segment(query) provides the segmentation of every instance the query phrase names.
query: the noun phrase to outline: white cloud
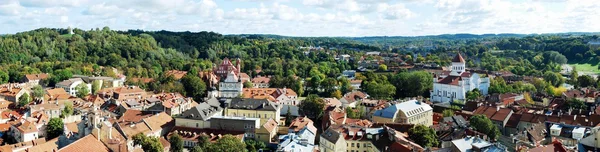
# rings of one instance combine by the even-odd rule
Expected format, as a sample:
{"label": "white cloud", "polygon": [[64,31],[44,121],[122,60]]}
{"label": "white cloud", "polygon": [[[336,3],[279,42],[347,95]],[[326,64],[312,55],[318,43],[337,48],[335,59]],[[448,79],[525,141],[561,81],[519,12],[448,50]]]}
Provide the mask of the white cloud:
{"label": "white cloud", "polygon": [[0,4],[0,16],[5,15],[9,16],[16,15],[20,14],[21,13],[26,9],[24,8],[17,3],[19,2],[13,1],[8,0],[8,1],[1,3]]}
{"label": "white cloud", "polygon": [[69,17],[67,16],[61,16],[60,20],[62,24],[63,23],[67,23],[69,21]]}
{"label": "white cloud", "polygon": [[81,6],[86,4],[90,1],[88,0],[19,0],[20,4],[21,5],[27,7],[40,7],[44,8],[49,7],[55,7],[59,6],[66,7],[72,7]]}
{"label": "white cloud", "polygon": [[52,8],[48,8],[44,9],[44,13],[49,15],[53,15],[57,16],[62,15],[66,15],[69,11],[70,10],[65,7],[50,7]]}
{"label": "white cloud", "polygon": [[396,4],[390,5],[383,3],[385,4],[380,4],[378,7],[378,9],[385,19],[393,20],[400,19],[404,19],[411,18],[415,16],[415,13],[408,9],[402,4]]}

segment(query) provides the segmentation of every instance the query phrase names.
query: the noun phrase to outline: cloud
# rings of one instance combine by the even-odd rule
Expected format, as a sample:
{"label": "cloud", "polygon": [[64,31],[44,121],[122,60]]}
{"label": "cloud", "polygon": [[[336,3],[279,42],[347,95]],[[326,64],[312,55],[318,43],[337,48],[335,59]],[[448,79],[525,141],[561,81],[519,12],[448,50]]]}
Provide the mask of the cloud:
{"label": "cloud", "polygon": [[414,17],[416,14],[410,10],[406,8],[403,4],[396,4],[390,5],[383,3],[385,4],[380,4],[378,7],[378,9],[381,13],[385,19],[393,20],[400,19],[406,19]]}
{"label": "cloud", "polygon": [[111,18],[116,17],[120,14],[124,14],[123,13],[124,10],[115,5],[109,5],[105,3],[101,3],[101,4],[92,5],[82,12],[82,14],[86,15],[90,15],[99,17],[104,18]]}
{"label": "cloud", "polygon": [[19,2],[11,1],[10,0],[2,3],[0,3],[0,16],[9,16],[18,15],[24,11],[26,9],[24,8],[17,3]]}
{"label": "cloud", "polygon": [[81,6],[86,4],[90,1],[88,0],[19,0],[20,4],[21,5],[25,7],[40,7],[44,8],[51,7],[72,7]]}

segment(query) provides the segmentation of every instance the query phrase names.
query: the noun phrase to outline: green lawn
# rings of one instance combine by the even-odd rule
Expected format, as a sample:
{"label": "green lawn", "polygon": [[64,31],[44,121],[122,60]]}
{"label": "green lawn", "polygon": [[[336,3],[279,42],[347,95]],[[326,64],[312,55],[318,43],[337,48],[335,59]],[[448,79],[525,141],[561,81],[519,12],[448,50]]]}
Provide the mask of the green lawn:
{"label": "green lawn", "polygon": [[71,38],[72,36],[72,34],[64,34],[59,36],[66,38]]}
{"label": "green lawn", "polygon": [[595,73],[600,73],[600,69],[598,69],[598,65],[593,65],[589,63],[577,63],[575,64],[569,64],[570,66],[575,67],[575,68],[578,72]]}

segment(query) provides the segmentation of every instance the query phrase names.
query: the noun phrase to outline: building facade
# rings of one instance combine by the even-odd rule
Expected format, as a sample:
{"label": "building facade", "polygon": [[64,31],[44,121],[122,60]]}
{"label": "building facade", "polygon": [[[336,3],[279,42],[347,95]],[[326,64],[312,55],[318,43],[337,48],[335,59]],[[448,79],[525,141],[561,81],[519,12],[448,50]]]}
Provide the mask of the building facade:
{"label": "building facade", "polygon": [[83,84],[88,88],[88,94],[91,93],[91,84],[87,84],[80,78],[71,78],[73,79],[69,79],[56,84],[57,89],[58,88],[62,88],[72,96],[76,96],[77,91],[76,88],[78,85]]}
{"label": "building facade", "polygon": [[427,126],[433,125],[433,109],[428,104],[415,100],[408,101],[391,105],[383,109],[375,111],[373,115],[373,122],[388,123],[398,123],[417,124],[421,124]]}
{"label": "building facade", "polygon": [[230,71],[225,80],[219,83],[219,97],[230,98],[234,98],[238,97],[242,95],[243,84],[242,82],[236,74],[235,72],[231,71]]}
{"label": "building facade", "polygon": [[481,78],[478,73],[473,73],[466,71],[465,63],[466,63],[462,56],[458,53],[452,61],[451,71],[445,71],[439,75],[434,75],[433,84],[433,89],[430,94],[431,94],[430,99],[433,102],[452,102],[456,100],[464,101],[466,97],[466,92],[478,89],[483,95],[487,95],[490,84],[489,78]]}

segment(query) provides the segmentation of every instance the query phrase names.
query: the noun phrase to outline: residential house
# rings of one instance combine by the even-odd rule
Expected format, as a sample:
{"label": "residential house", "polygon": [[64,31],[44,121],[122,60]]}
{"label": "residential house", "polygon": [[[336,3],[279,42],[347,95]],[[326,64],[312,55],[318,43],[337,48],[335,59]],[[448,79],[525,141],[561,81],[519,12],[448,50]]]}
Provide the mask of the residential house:
{"label": "residential house", "polygon": [[65,101],[64,100],[60,101],[56,100],[54,101],[49,101],[46,103],[30,105],[30,109],[29,111],[30,115],[32,115],[37,112],[41,112],[48,116],[50,118],[59,118],[62,113],[62,109],[63,111],[65,107],[64,103]]}
{"label": "residential house", "polygon": [[590,131],[591,130],[584,127],[560,124],[555,124],[550,126],[550,130],[549,135],[555,139],[560,141],[569,149],[573,149],[578,146],[579,140],[583,139],[588,131]]}
{"label": "residential house", "polygon": [[216,98],[212,98],[204,102],[200,103],[194,107],[190,109],[185,111],[179,116],[175,117],[176,126],[180,126],[194,128],[210,128],[210,119],[214,116],[222,116],[223,110],[220,106],[219,102]]}
{"label": "residential house", "polygon": [[308,128],[310,127],[305,127],[298,132],[296,133],[291,133],[291,132],[286,135],[283,135],[279,137],[280,140],[277,151],[280,152],[293,152],[312,151],[316,151],[314,142],[317,130],[313,125],[312,129]]}
{"label": "residential house", "polygon": [[[547,152],[551,151],[556,152],[564,152],[575,151],[573,150],[568,150],[560,141],[556,140],[554,140],[551,144],[542,146],[540,146],[526,150],[529,152]],[[591,148],[590,150],[583,149],[579,151],[591,151]],[[521,150],[519,151],[523,151],[525,150]]]}
{"label": "residential house", "polygon": [[319,151],[324,152],[342,152],[346,151],[346,142],[342,134],[334,129],[331,128],[326,130],[320,135]]}
{"label": "residential house", "polygon": [[36,125],[34,122],[30,122],[25,120],[21,120],[20,122],[16,122],[16,123],[12,125],[10,130],[9,135],[13,137],[18,142],[26,142],[38,139],[39,135],[39,133]]}
{"label": "residential house", "polygon": [[55,89],[51,89],[45,90],[44,101],[58,101],[58,100],[62,101],[74,98],[75,97],[64,90],[66,89],[60,88],[53,88]]}
{"label": "residential house", "polygon": [[384,109],[375,111],[373,115],[373,122],[401,123],[418,124],[422,124],[426,126],[430,126],[433,125],[433,109],[427,104],[420,101],[414,100],[404,102],[390,105],[390,106]]}
{"label": "residential house", "polygon": [[354,70],[345,70],[343,71],[342,72],[342,77],[345,77],[351,80],[355,79],[356,73],[356,71]]}
{"label": "residential house", "polygon": [[126,86],[122,87],[117,87],[112,89],[112,93],[113,93],[112,97],[116,100],[123,101],[129,99],[140,99],[147,96],[147,92],[144,90],[136,86]]}
{"label": "residential house", "polygon": [[309,144],[314,144],[315,138],[315,136],[317,129],[314,125],[313,121],[306,117],[298,117],[291,122],[288,128],[288,134],[292,133],[290,134],[302,135],[300,132],[307,131],[311,132],[312,134],[312,136],[307,135],[303,135],[302,138],[305,139],[307,139]]}
{"label": "residential house", "polygon": [[271,102],[266,99],[261,99],[239,98],[233,98],[230,102],[228,106],[225,110],[225,116],[243,117],[254,118],[260,118],[260,124],[263,124],[270,119],[273,118],[276,120],[280,120],[281,105]]}
{"label": "residential house", "polygon": [[70,78],[72,79],[65,80],[56,84],[56,88],[62,88],[72,96],[76,96],[77,91],[76,88],[78,85],[83,84],[86,86],[89,92],[86,94],[90,94],[92,89],[91,88],[91,84],[87,84],[80,78]]}
{"label": "residential house", "polygon": [[[4,111],[9,109],[9,107],[15,103],[16,102],[12,102],[2,99],[0,99],[0,111]],[[0,122],[1,124],[1,120]]]}
{"label": "residential house", "polygon": [[497,126],[500,130],[503,135],[508,135],[508,131],[505,128],[506,125],[511,116],[512,116],[513,112],[512,110],[507,108],[493,107],[486,106],[482,106],[480,107],[472,113],[478,115],[482,114],[491,119]]}
{"label": "residential house", "polygon": [[253,88],[269,88],[270,85],[269,84],[271,77],[269,76],[265,77],[261,76],[256,76],[258,77],[253,78],[251,82],[252,82],[253,86]]}
{"label": "residential house", "polygon": [[259,129],[255,131],[256,137],[257,140],[266,143],[267,145],[270,143],[275,141],[271,140],[274,138],[277,133],[278,129],[278,125],[277,121],[273,119],[269,119],[267,122],[262,125]]}
{"label": "residential house", "polygon": [[361,88],[362,80],[358,80],[356,79],[354,80],[350,80],[350,83],[354,91],[355,90],[361,90]]}
{"label": "residential house", "polygon": [[[2,86],[0,86],[0,99],[2,99],[16,103],[18,103],[20,98],[23,94],[29,94],[29,91],[28,91],[22,87],[22,84],[6,84]],[[30,96],[30,100],[34,98]]]}
{"label": "residential house", "polygon": [[243,131],[244,133],[244,138],[256,139],[256,131],[260,129],[261,128],[261,124],[265,123],[261,123],[261,119],[257,118],[244,117],[226,116],[213,116],[210,121],[210,128],[213,129],[222,130],[239,131]]}
{"label": "residential house", "polygon": [[85,83],[90,84],[91,84],[96,81],[100,84],[98,85],[103,87],[101,88],[123,87],[122,86],[124,85],[125,81],[124,77],[118,78],[99,76],[91,76],[77,75],[73,75],[73,78],[81,78]]}
{"label": "residential house", "polygon": [[360,91],[353,91],[347,93],[339,100],[342,104],[344,108],[349,107],[355,108],[358,103],[359,102],[367,98],[369,96],[365,93]]}
{"label": "residential house", "polygon": [[267,99],[273,102],[283,105],[299,105],[300,101],[298,100],[298,96],[294,90],[287,88],[281,88],[283,89],[277,88],[244,88],[242,97],[245,98],[263,99]]}
{"label": "residential house", "polygon": [[26,74],[21,80],[21,82],[29,84],[30,86],[37,85],[42,85],[42,81],[48,79],[48,74],[46,73],[42,73],[38,74]]}
{"label": "residential house", "polygon": [[213,143],[215,142],[223,136],[229,134],[240,139],[242,142],[244,138],[244,132],[242,131],[223,130],[219,129],[203,128],[194,128],[179,126],[177,126],[172,129],[172,131],[168,134],[167,138],[175,134],[179,134],[182,137],[183,141],[183,146],[187,148],[190,148],[196,146],[201,136],[209,137],[208,138],[209,142]]}
{"label": "residential house", "polygon": [[454,140],[452,142],[452,151],[455,152],[462,152],[481,151],[507,151],[506,147],[503,146],[499,144],[494,144],[484,140],[478,137],[466,137],[466,138]]}

